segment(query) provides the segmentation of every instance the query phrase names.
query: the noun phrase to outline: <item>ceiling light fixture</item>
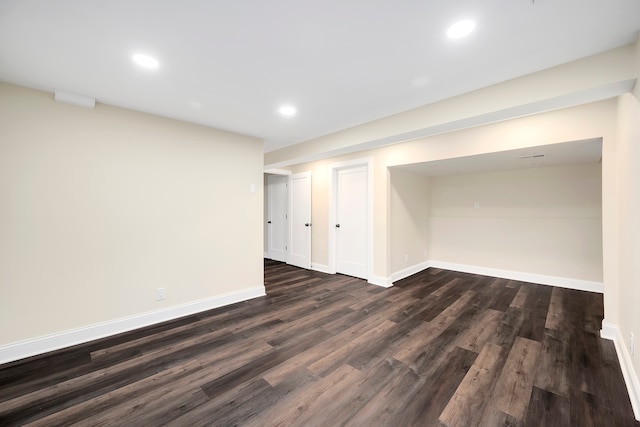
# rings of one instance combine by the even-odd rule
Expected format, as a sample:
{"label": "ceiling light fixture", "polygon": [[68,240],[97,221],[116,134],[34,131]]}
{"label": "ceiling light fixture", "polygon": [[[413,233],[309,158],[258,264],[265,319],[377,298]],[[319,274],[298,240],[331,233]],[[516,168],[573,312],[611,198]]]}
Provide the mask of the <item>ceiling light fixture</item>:
{"label": "ceiling light fixture", "polygon": [[290,105],[286,105],[279,108],[281,109],[278,110],[281,115],[287,116],[291,116],[295,115],[297,111],[296,108]]}
{"label": "ceiling light fixture", "polygon": [[464,37],[471,33],[475,27],[475,23],[470,20],[464,20],[457,22],[450,26],[447,31],[447,36],[452,39],[456,39]]}
{"label": "ceiling light fixture", "polygon": [[153,69],[157,68],[159,64],[157,60],[154,58],[147,55],[141,54],[137,54],[133,55],[133,61],[140,66],[146,68]]}

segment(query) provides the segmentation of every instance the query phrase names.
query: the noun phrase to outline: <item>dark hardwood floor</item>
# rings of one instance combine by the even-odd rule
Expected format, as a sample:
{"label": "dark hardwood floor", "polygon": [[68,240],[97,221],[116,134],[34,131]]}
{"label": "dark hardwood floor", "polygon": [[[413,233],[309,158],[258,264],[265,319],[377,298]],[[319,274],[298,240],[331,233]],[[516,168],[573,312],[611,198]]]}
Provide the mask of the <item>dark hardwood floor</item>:
{"label": "dark hardwood floor", "polygon": [[264,261],[267,296],[57,352],[0,366],[0,425],[169,426],[530,426],[632,426],[636,425],[612,342],[598,338],[603,312],[602,295],[430,268],[385,290],[358,279],[303,270],[272,261]]}

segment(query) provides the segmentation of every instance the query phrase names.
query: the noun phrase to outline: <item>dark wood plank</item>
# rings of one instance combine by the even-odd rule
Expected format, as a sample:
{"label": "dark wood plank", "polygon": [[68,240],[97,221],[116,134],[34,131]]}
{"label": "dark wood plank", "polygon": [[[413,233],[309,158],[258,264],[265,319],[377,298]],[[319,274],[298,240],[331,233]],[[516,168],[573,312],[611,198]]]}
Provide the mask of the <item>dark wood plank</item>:
{"label": "dark wood plank", "polygon": [[453,324],[459,315],[473,300],[474,293],[468,292],[456,299],[456,301],[440,312],[430,321],[420,325],[412,332],[408,334],[412,337],[405,342],[403,346],[397,349],[393,356],[395,358],[406,363],[413,363],[425,349],[435,340],[452,324]]}
{"label": "dark wood plank", "polygon": [[505,358],[506,351],[501,347],[494,344],[488,343],[482,350],[443,411],[439,416],[440,422],[449,427],[457,427],[477,425],[482,418],[487,402],[487,391],[492,389],[501,371]]}
{"label": "dark wood plank", "polygon": [[421,425],[426,420],[437,420],[439,416],[453,396],[457,388],[477,358],[477,353],[463,349],[459,347],[454,347],[441,367],[425,377],[424,382],[420,390],[420,399],[409,400],[405,411],[409,419],[407,425]]}
{"label": "dark wood plank", "polygon": [[322,416],[315,417],[318,421],[322,421],[324,426],[328,426],[339,425],[345,421],[352,418],[397,375],[400,370],[405,367],[402,363],[390,358],[386,358],[376,365],[357,381],[351,384],[349,388],[343,392],[348,394],[347,395],[332,399],[323,410]]}
{"label": "dark wood plank", "polygon": [[326,425],[325,420],[331,414],[328,410],[339,396],[349,396],[351,390],[356,383],[363,380],[364,376],[362,372],[347,365],[341,365],[325,377],[299,393],[294,394],[272,406],[266,415],[255,419],[249,426],[261,427],[268,423],[272,425],[293,426],[319,426]]}
{"label": "dark wood plank", "polygon": [[472,325],[461,334],[456,341],[456,345],[468,350],[478,353],[482,350],[489,339],[494,333],[503,316],[502,312],[491,309],[488,309],[481,312],[478,317],[474,321]]}
{"label": "dark wood plank", "polygon": [[517,337],[510,351],[506,362],[496,384],[491,401],[491,405],[500,411],[505,413],[518,420],[524,420],[531,395],[538,358],[541,349],[541,345],[539,342]]}
{"label": "dark wood plank", "polygon": [[524,422],[496,409],[492,406],[488,406],[484,413],[482,418],[478,424],[478,426],[483,427],[522,427],[524,424]]}
{"label": "dark wood plank", "polygon": [[541,426],[558,427],[570,425],[570,410],[569,399],[541,389],[533,387],[527,415],[525,422],[525,427],[536,427]]}
{"label": "dark wood plank", "polygon": [[534,383],[536,387],[555,394],[565,398],[569,398],[570,383],[569,380],[569,344],[566,340],[559,339],[547,332],[544,337],[536,371]]}

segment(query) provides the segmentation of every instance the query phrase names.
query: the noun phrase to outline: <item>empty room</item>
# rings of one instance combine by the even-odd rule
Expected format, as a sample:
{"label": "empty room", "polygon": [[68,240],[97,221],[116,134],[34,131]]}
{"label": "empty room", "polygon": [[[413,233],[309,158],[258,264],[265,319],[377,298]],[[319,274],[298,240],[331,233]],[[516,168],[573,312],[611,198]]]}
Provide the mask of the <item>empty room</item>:
{"label": "empty room", "polygon": [[127,2],[0,0],[0,426],[81,426],[631,426],[640,424],[640,356],[635,356],[635,337],[640,329],[640,168],[640,1],[514,0],[435,2],[239,1]]}

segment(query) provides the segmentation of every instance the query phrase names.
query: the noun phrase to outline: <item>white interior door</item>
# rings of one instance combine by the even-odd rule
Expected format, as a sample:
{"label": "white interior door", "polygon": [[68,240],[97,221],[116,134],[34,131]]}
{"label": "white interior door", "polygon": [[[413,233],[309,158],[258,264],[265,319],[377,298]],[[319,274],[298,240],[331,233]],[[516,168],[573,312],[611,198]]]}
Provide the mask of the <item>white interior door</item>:
{"label": "white interior door", "polygon": [[368,214],[367,209],[368,203],[367,196],[368,190],[367,169],[363,166],[337,170],[337,190],[336,229],[336,272],[367,279],[367,246]]}
{"label": "white interior door", "polygon": [[288,195],[288,177],[283,175],[268,175],[267,178],[267,234],[267,252],[269,258],[278,261],[286,262],[287,256],[287,231]]}
{"label": "white interior door", "polygon": [[290,232],[290,239],[288,263],[300,267],[308,269],[311,268],[311,172],[295,174],[290,175],[290,191],[289,195],[290,203],[290,216],[289,220]]}

